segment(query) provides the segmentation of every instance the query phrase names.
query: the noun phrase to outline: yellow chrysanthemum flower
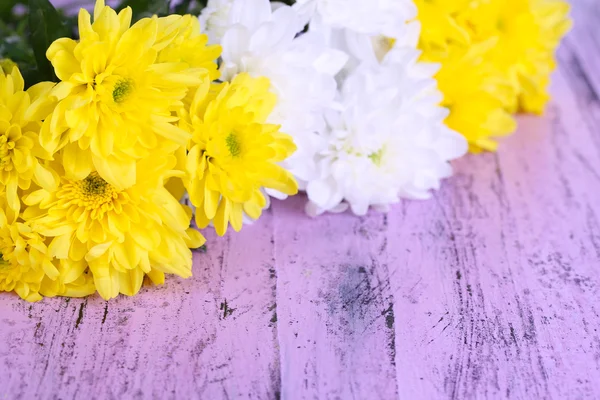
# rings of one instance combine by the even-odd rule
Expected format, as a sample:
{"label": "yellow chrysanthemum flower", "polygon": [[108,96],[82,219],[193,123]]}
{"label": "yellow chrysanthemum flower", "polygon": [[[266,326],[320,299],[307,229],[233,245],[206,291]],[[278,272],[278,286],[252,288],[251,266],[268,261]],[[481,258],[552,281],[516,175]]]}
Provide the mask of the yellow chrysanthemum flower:
{"label": "yellow chrysanthemum flower", "polygon": [[192,203],[196,208],[196,222],[199,227],[205,227],[213,220],[218,235],[224,235],[229,224],[238,232],[242,226],[243,212],[253,219],[259,218],[267,202],[260,188],[271,188],[289,195],[297,194],[298,186],[292,175],[277,164],[291,155],[296,148],[290,136],[279,132],[279,126],[265,123],[276,103],[276,96],[269,91],[270,83],[266,78],[252,78],[247,74],[239,74],[232,82],[199,88],[190,108],[190,129],[193,135],[185,163],[187,174],[185,182]]}
{"label": "yellow chrysanthemum flower", "polygon": [[[50,160],[52,156],[39,145],[39,132],[42,124],[40,120],[49,113],[52,102],[47,95],[54,84],[46,82],[38,84],[24,92],[24,82],[18,68],[13,65],[11,72],[6,74],[0,71],[0,188],[4,188],[9,207],[17,214],[21,206],[18,194],[19,189],[28,189],[31,184],[32,180],[41,185],[49,187],[57,183],[57,178],[44,165],[43,160]],[[6,63],[7,68],[11,65]]]}
{"label": "yellow chrysanthemum flower", "polygon": [[58,296],[73,297],[85,297],[94,294],[96,290],[93,277],[90,272],[87,263],[83,260],[77,261],[67,260],[56,260],[55,258],[54,262],[59,274],[52,278],[47,275],[43,279],[39,293],[45,297],[54,297]]}
{"label": "yellow chrysanthemum flower", "polygon": [[22,299],[32,302],[41,300],[40,290],[42,282],[46,274],[52,278],[58,277],[58,271],[52,263],[43,238],[28,225],[22,222],[11,222],[4,210],[0,207],[0,291],[10,292],[15,291]]}
{"label": "yellow chrysanthemum flower", "polygon": [[47,239],[34,229],[30,223],[20,217],[10,217],[6,205],[4,193],[0,193],[0,291],[15,292],[24,300],[32,302],[41,300],[42,296],[49,297],[60,296],[81,297],[96,292],[93,282],[85,272],[87,266],[74,269],[70,262],[63,263],[53,259],[47,246]]}
{"label": "yellow chrysanthemum flower", "polygon": [[482,150],[495,151],[498,144],[492,139],[510,134],[516,129],[516,121],[505,109],[503,99],[511,96],[512,92],[509,83],[497,76],[483,60],[492,43],[488,42],[474,45],[468,48],[449,48],[449,55],[443,59],[441,68],[436,77],[438,81],[438,86],[444,97],[442,104],[450,110],[450,115],[445,122],[449,127],[463,134],[469,143],[471,151],[477,152]]}
{"label": "yellow chrysanthemum flower", "polygon": [[[36,190],[24,197],[24,203],[30,206],[27,210],[28,216],[35,221],[35,230],[52,239],[48,248],[50,255],[73,264],[69,268],[84,268],[84,264],[88,264],[98,292],[105,299],[115,298],[119,293],[132,296],[140,290],[146,273],[154,283],[163,283],[165,273],[174,274],[184,278],[191,276],[192,258],[189,248],[200,247],[205,241],[199,232],[190,228],[191,210],[181,205],[164,186],[164,180],[179,173],[173,169],[176,163],[175,156],[162,153],[153,153],[136,164],[136,184],[126,189],[118,189],[106,181],[95,170],[82,180],[75,180],[63,177],[56,191]],[[59,164],[55,169],[63,173]]]}
{"label": "yellow chrysanthemum flower", "polygon": [[569,8],[563,1],[555,0],[416,0],[422,29],[419,46],[423,51],[424,61],[440,62],[442,66],[436,78],[445,97],[443,105],[452,111],[446,123],[453,129],[463,134],[469,142],[471,151],[495,150],[497,146],[494,138],[512,133],[516,127],[516,122],[509,114],[518,111],[541,112],[548,99],[546,91],[550,73],[554,67],[554,50],[570,25],[566,17]]}
{"label": "yellow chrysanthemum flower", "polygon": [[[167,40],[169,44],[159,52],[158,63],[173,63],[177,62],[184,63],[194,68],[199,68],[206,69],[212,82],[220,77],[216,61],[220,56],[222,50],[220,45],[208,45],[208,36],[202,33],[200,21],[196,17],[189,15],[180,16],[176,15],[171,15],[164,18],[159,18],[159,31],[167,36],[161,40]],[[173,36],[173,39],[169,40],[168,36]]]}
{"label": "yellow chrysanthemum flower", "polygon": [[566,2],[559,0],[504,0],[486,1],[480,0],[476,6],[468,8],[461,17],[463,25],[467,26],[474,41],[479,42],[496,37],[497,41],[491,52],[489,59],[496,69],[502,72],[505,78],[511,82],[515,93],[506,105],[510,111],[515,112],[519,110],[541,114],[550,97],[547,91],[550,80],[550,75],[556,66],[554,53],[562,38],[570,28],[572,23],[568,18],[569,6]]}
{"label": "yellow chrysanthemum flower", "polygon": [[418,18],[421,23],[422,27],[420,35],[420,46],[427,54],[435,54],[439,57],[448,54],[450,44],[455,44],[467,46],[471,43],[471,39],[467,30],[457,22],[456,17],[462,11],[468,8],[472,0],[415,0],[418,10]]}
{"label": "yellow chrysanthemum flower", "polygon": [[418,18],[422,25],[422,34],[418,45],[423,51],[422,57],[424,61],[441,63],[441,67],[436,76],[438,86],[444,97],[442,104],[450,110],[450,114],[446,121],[448,126],[464,135],[469,143],[471,151],[496,150],[497,144],[492,138],[504,136],[513,132],[516,126],[516,122],[505,109],[505,99],[511,97],[512,93],[507,93],[511,85],[503,77],[489,62],[490,53],[495,43],[494,39],[478,43],[474,42],[467,27],[460,25],[460,15],[474,3],[466,0],[416,0],[419,12]]}
{"label": "yellow chrysanthemum flower", "polygon": [[[195,88],[215,75],[214,57],[220,50],[216,48],[206,48],[204,36],[192,31],[198,24],[190,17],[173,16],[165,18],[145,18],[131,26],[132,11],[127,7],[118,14],[101,0],[97,0],[92,25],[89,13],[83,9],[79,13],[79,41],[66,38],[56,40],[48,49],[47,56],[61,81],[51,93],[59,99],[53,114],[45,120],[41,134],[41,143],[46,150],[53,152],[62,149],[67,179],[84,180],[92,171],[96,171],[115,188],[124,189],[135,184],[137,160],[149,157],[153,150],[166,142],[185,146],[191,135],[173,124],[177,119],[172,112],[183,106],[181,101],[186,95],[189,88]],[[187,39],[196,46],[194,54],[187,54]]]}

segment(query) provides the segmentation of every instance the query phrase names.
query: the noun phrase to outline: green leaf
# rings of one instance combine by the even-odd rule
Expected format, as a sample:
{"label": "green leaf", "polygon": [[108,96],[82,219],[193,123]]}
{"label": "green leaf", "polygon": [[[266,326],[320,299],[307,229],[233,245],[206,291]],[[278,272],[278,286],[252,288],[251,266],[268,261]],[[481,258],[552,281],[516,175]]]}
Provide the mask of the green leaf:
{"label": "green leaf", "polygon": [[30,87],[31,86],[39,81],[38,76],[37,68],[34,66],[29,65],[25,64],[19,64],[19,68],[24,80],[26,88]]}
{"label": "green leaf", "polygon": [[164,16],[168,15],[170,10],[170,0],[123,0],[117,8],[118,12],[127,7],[131,7],[133,16],[133,22],[143,18],[154,16],[152,15]]}
{"label": "green leaf", "polygon": [[180,15],[187,14],[190,7],[191,0],[183,0],[180,4],[175,7],[175,13]]}
{"label": "green leaf", "polygon": [[[69,32],[57,11],[48,0],[29,0],[29,24],[30,40],[37,66],[37,74],[34,79],[38,82],[46,80],[57,80],[53,68],[46,56],[46,52],[51,43],[58,38],[70,36]],[[37,82],[28,82],[32,84]]]}

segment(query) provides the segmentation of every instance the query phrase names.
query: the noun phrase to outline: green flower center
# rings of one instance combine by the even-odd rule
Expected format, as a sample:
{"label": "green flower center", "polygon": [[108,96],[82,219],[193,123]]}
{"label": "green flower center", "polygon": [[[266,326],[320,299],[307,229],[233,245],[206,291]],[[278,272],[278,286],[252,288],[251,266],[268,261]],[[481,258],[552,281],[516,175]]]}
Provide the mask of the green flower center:
{"label": "green flower center", "polygon": [[133,90],[133,81],[126,79],[120,79],[115,85],[112,94],[113,99],[115,103],[120,103],[124,101]]}
{"label": "green flower center", "polygon": [[236,157],[240,155],[242,150],[241,145],[238,138],[235,133],[231,132],[226,138],[225,141],[230,154],[232,157]]}
{"label": "green flower center", "polygon": [[376,152],[373,153],[368,156],[375,165],[379,167],[381,165],[382,159],[384,152],[384,148],[382,148]]}
{"label": "green flower center", "polygon": [[500,18],[497,20],[496,27],[499,31],[504,32],[506,29],[506,22],[504,18]]}
{"label": "green flower center", "polygon": [[10,267],[10,263],[4,259],[2,252],[0,252],[0,270],[4,269],[8,269]]}

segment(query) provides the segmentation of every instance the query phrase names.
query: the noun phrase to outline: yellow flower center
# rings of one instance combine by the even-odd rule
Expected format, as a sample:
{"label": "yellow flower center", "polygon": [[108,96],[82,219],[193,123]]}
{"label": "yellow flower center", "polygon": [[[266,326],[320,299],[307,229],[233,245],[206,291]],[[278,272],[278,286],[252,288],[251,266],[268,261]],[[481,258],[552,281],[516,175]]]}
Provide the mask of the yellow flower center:
{"label": "yellow flower center", "polygon": [[77,198],[88,208],[97,208],[102,206],[103,204],[111,202],[119,193],[109,184],[99,176],[97,172],[93,172],[86,179],[76,182],[75,185]]}
{"label": "yellow flower center", "polygon": [[80,207],[91,212],[92,219],[98,219],[103,218],[105,213],[116,208],[120,210],[122,204],[126,202],[129,198],[126,193],[117,190],[99,176],[98,172],[92,172],[89,176],[82,180],[78,181],[73,181],[64,185],[58,193],[57,196],[61,205],[69,207],[72,206]]}
{"label": "yellow flower center", "polygon": [[15,143],[9,140],[8,136],[5,134],[0,134],[0,170],[2,169],[7,171],[11,171],[13,167],[11,160],[11,155],[12,151],[15,147]]}
{"label": "yellow flower center", "polygon": [[134,86],[132,81],[128,79],[120,79],[115,85],[113,89],[112,96],[115,103],[121,103],[126,100],[128,96],[132,91]]}
{"label": "yellow flower center", "polygon": [[233,157],[237,157],[241,154],[242,148],[241,150],[241,145],[239,139],[235,133],[231,132],[225,139],[227,147],[231,156]]}

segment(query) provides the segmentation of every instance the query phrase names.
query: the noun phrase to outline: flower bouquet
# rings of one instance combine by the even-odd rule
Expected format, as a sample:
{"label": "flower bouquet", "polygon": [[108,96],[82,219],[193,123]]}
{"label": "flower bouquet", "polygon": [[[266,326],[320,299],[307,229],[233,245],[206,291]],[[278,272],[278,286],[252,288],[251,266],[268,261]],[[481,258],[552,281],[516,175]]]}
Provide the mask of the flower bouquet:
{"label": "flower bouquet", "polygon": [[385,211],[402,198],[427,199],[452,172],[449,162],[470,151],[496,150],[495,138],[515,131],[515,112],[541,113],[548,99],[547,89],[556,47],[570,26],[567,3],[554,0],[302,0],[289,4],[259,0],[209,0],[207,4],[186,0],[173,5],[163,1],[125,1],[114,9],[99,0],[80,10],[76,19],[44,0],[31,0],[24,5],[12,0],[0,7],[3,19],[0,51],[0,291],[13,291],[28,302],[55,296],[83,297],[97,292],[105,299],[136,294],[145,281],[161,285],[168,273],[184,278],[192,276],[192,250],[206,242],[199,230],[212,226],[220,236],[258,219],[273,197],[280,199],[306,191],[308,215],[348,211],[362,216],[370,209]]}

